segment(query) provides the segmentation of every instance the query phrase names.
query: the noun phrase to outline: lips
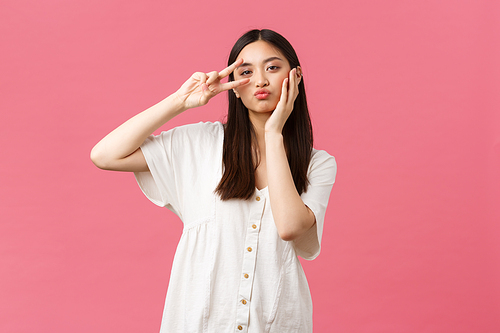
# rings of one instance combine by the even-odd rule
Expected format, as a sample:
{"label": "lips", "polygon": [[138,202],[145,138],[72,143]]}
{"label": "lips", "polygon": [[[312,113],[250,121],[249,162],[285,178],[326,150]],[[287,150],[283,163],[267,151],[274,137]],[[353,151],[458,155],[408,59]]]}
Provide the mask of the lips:
{"label": "lips", "polygon": [[271,93],[267,90],[265,89],[260,89],[255,92],[254,95],[257,99],[263,99],[267,98],[270,94]]}

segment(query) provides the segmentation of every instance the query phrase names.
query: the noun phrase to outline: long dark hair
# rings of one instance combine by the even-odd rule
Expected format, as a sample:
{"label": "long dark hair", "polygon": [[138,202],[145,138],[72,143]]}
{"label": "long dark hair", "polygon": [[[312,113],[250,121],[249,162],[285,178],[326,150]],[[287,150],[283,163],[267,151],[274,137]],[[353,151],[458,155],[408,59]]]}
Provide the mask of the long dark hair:
{"label": "long dark hair", "polygon": [[[222,178],[215,191],[224,201],[235,198],[242,199],[250,199],[255,191],[255,170],[259,164],[254,129],[249,117],[248,110],[232,90],[228,90],[229,106],[227,120],[224,127],[223,160],[224,170]],[[286,122],[282,131],[285,149],[292,176],[297,190],[299,194],[306,192],[308,183],[307,171],[310,160],[313,143],[312,127],[306,99],[304,82],[303,77],[298,86],[299,93],[295,101],[293,110]],[[295,68],[300,65],[298,58],[291,44],[281,35],[271,30],[250,30],[240,37],[232,48],[228,61],[228,66],[236,61],[239,54],[245,46],[259,40],[266,41],[278,49],[287,59],[291,68]],[[229,77],[230,82],[234,80],[232,72]]]}

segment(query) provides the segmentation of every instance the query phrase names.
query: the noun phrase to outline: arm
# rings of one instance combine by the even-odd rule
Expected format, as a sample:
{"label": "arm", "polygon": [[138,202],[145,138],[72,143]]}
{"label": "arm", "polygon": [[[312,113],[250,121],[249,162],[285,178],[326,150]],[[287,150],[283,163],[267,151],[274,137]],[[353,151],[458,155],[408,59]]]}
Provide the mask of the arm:
{"label": "arm", "polygon": [[176,96],[177,95],[173,94],[160,102],[128,120],[110,133],[94,146],[91,152],[91,159],[94,164],[101,169],[117,171],[147,171],[148,169],[145,159],[139,147],[149,135],[175,116],[187,110]]}
{"label": "arm", "polygon": [[282,129],[288,117],[293,109],[293,104],[298,94],[298,79],[296,73],[296,69],[292,69],[288,78],[283,81],[281,97],[276,109],[266,123],[265,128],[266,156],[268,186],[273,216],[280,236],[283,240],[290,241],[298,238],[314,225],[315,221],[315,217],[313,213],[303,202],[296,189],[289,166],[283,142]]}
{"label": "arm", "polygon": [[240,59],[220,72],[203,73],[199,72],[195,73],[182,85],[178,91],[153,106],[133,117],[110,133],[94,146],[91,152],[91,159],[96,166],[102,169],[118,171],[147,171],[148,169],[144,156],[139,148],[146,138],[172,118],[188,109],[207,104],[210,99],[219,93],[247,83],[249,79],[223,83],[219,82],[227,76],[238,66],[242,63],[244,59]]}
{"label": "arm", "polygon": [[283,240],[290,241],[299,237],[314,225],[315,221],[315,217],[313,213],[303,202],[296,189],[290,170],[283,143],[283,138],[281,133],[266,133],[266,157],[268,181],[268,186],[273,216],[280,236]]}

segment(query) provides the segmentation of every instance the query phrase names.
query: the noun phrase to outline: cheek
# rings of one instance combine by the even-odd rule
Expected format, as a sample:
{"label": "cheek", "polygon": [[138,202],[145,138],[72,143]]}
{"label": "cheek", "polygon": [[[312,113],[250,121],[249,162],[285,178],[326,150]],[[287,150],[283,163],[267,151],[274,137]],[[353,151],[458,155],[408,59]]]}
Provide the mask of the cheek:
{"label": "cheek", "polygon": [[287,77],[288,79],[288,75],[284,75],[281,77],[280,78],[277,83],[278,83],[280,88],[282,87],[283,83],[283,82]]}
{"label": "cheek", "polygon": [[249,91],[250,89],[248,87],[244,86],[236,89],[241,99],[247,99],[248,97]]}

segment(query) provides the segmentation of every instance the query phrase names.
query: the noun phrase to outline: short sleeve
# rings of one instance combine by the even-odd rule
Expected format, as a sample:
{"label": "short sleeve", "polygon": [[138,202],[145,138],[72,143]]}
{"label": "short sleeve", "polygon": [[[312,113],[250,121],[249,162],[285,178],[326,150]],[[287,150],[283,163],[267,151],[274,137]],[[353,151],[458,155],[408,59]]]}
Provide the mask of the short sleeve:
{"label": "short sleeve", "polygon": [[309,183],[307,191],[302,193],[301,197],[305,205],[311,209],[315,216],[316,222],[307,232],[294,241],[294,247],[298,255],[307,260],[313,260],[319,255],[325,215],[331,191],[335,180],[337,169],[335,158],[324,151],[313,150],[313,154],[308,171],[308,177]]}
{"label": "short sleeve", "polygon": [[143,172],[135,172],[134,174],[138,184],[145,196],[156,205],[163,207],[167,207],[179,216],[180,215],[178,202],[176,201],[174,162],[172,152],[172,145],[177,129],[175,128],[156,136],[150,135],[140,147],[147,163],[149,171]]}
{"label": "short sleeve", "polygon": [[218,163],[207,165],[208,158],[218,158],[221,147],[223,130],[221,123],[202,122],[181,126],[162,133],[157,136],[149,136],[140,147],[150,171],[133,173],[139,186],[148,199],[158,206],[165,207],[172,211],[182,219],[186,209],[192,209],[191,205],[192,193],[198,189],[208,187],[212,192],[212,178],[216,172],[212,169],[218,169]]}

